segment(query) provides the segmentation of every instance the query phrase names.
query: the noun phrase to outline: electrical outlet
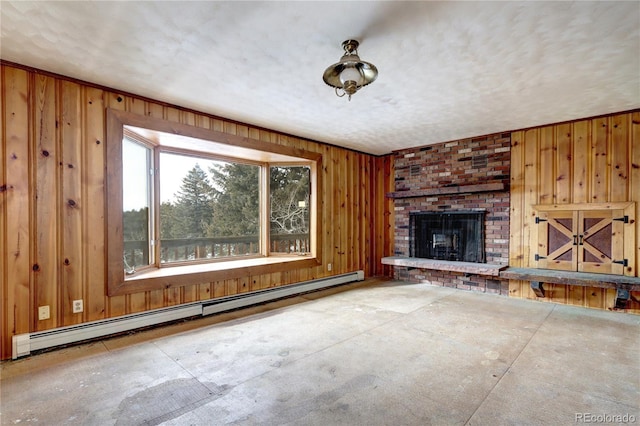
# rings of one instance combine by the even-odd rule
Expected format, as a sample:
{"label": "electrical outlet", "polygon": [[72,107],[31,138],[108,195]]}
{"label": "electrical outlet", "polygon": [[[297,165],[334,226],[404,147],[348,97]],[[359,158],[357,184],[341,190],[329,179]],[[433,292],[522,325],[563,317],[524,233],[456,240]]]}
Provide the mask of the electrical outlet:
{"label": "electrical outlet", "polygon": [[328,263],[327,266],[327,271],[332,271],[332,263]]}
{"label": "electrical outlet", "polygon": [[73,306],[73,313],[82,313],[83,311],[83,300],[81,299],[79,300],[75,300],[72,302]]}
{"label": "electrical outlet", "polygon": [[50,318],[50,308],[49,304],[44,306],[40,306],[38,309],[38,319],[41,320],[46,320]]}

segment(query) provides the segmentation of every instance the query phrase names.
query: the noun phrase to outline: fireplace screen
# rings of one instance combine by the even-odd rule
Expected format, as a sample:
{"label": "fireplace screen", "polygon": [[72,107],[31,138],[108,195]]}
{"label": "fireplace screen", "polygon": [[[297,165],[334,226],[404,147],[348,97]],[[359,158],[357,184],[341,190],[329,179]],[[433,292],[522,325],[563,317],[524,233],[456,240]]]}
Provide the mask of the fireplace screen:
{"label": "fireplace screen", "polygon": [[461,261],[481,263],[485,263],[484,244],[484,212],[423,212],[410,214],[410,257],[444,260]]}

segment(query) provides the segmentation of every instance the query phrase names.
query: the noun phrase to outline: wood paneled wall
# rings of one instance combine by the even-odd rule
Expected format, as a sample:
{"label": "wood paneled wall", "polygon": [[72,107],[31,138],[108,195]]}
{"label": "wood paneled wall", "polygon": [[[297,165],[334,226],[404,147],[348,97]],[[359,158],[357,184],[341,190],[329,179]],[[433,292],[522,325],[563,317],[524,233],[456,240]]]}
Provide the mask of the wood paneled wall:
{"label": "wood paneled wall", "polygon": [[[512,132],[511,163],[510,258],[509,265],[516,267],[536,267],[530,264],[531,234],[534,230],[535,215],[532,206],[538,204],[599,203],[632,201],[636,203],[636,217],[640,217],[640,111],[631,112]],[[615,290],[547,284],[549,297],[540,300],[604,309],[614,305]],[[510,281],[510,296],[535,299],[527,281]],[[636,276],[640,265],[640,220],[635,224]],[[629,311],[640,313],[640,304],[630,301]]]}
{"label": "wood paneled wall", "polygon": [[[0,318],[0,353],[3,360],[11,356],[11,337],[16,334],[43,330],[200,300],[225,296],[363,269],[366,276],[389,274],[379,259],[392,253],[393,237],[393,204],[383,195],[393,189],[391,156],[377,157],[257,128],[54,76],[12,65],[2,63],[0,115],[2,122],[0,151],[0,298],[2,302]],[[113,297],[106,297],[105,209],[109,200],[105,199],[105,108],[123,110],[316,152],[323,154],[323,192],[320,198],[323,239],[323,265],[299,270],[189,285],[173,289],[159,290]],[[38,306],[50,305],[51,319],[38,321]],[[73,315],[71,302],[77,299],[84,299],[84,313]],[[329,262],[333,265],[331,273],[325,268]]]}

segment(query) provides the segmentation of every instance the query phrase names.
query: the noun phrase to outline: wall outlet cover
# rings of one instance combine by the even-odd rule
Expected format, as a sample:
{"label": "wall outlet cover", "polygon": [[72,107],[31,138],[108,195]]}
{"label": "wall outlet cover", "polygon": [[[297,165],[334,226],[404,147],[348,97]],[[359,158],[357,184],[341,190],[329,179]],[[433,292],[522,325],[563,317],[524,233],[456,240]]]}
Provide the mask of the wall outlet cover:
{"label": "wall outlet cover", "polygon": [[45,320],[50,318],[50,306],[48,305],[44,305],[46,306],[40,306],[38,309],[38,319],[41,320]]}

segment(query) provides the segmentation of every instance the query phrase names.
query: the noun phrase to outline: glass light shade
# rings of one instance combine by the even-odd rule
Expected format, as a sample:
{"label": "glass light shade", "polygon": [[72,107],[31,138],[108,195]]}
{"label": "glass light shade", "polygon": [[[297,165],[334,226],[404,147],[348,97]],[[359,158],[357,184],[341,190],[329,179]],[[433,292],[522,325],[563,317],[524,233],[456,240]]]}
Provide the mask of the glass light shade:
{"label": "glass light shade", "polygon": [[371,83],[377,78],[378,72],[377,68],[371,63],[360,60],[357,51],[359,44],[358,40],[346,40],[341,44],[345,52],[338,63],[333,64],[326,69],[323,74],[323,79],[326,84],[334,88],[337,96],[341,97],[348,94],[349,99],[362,87]]}
{"label": "glass light shade", "polygon": [[362,85],[363,81],[363,77],[361,73],[353,66],[347,66],[340,74],[340,80],[343,85],[348,81],[354,81],[358,86]]}

